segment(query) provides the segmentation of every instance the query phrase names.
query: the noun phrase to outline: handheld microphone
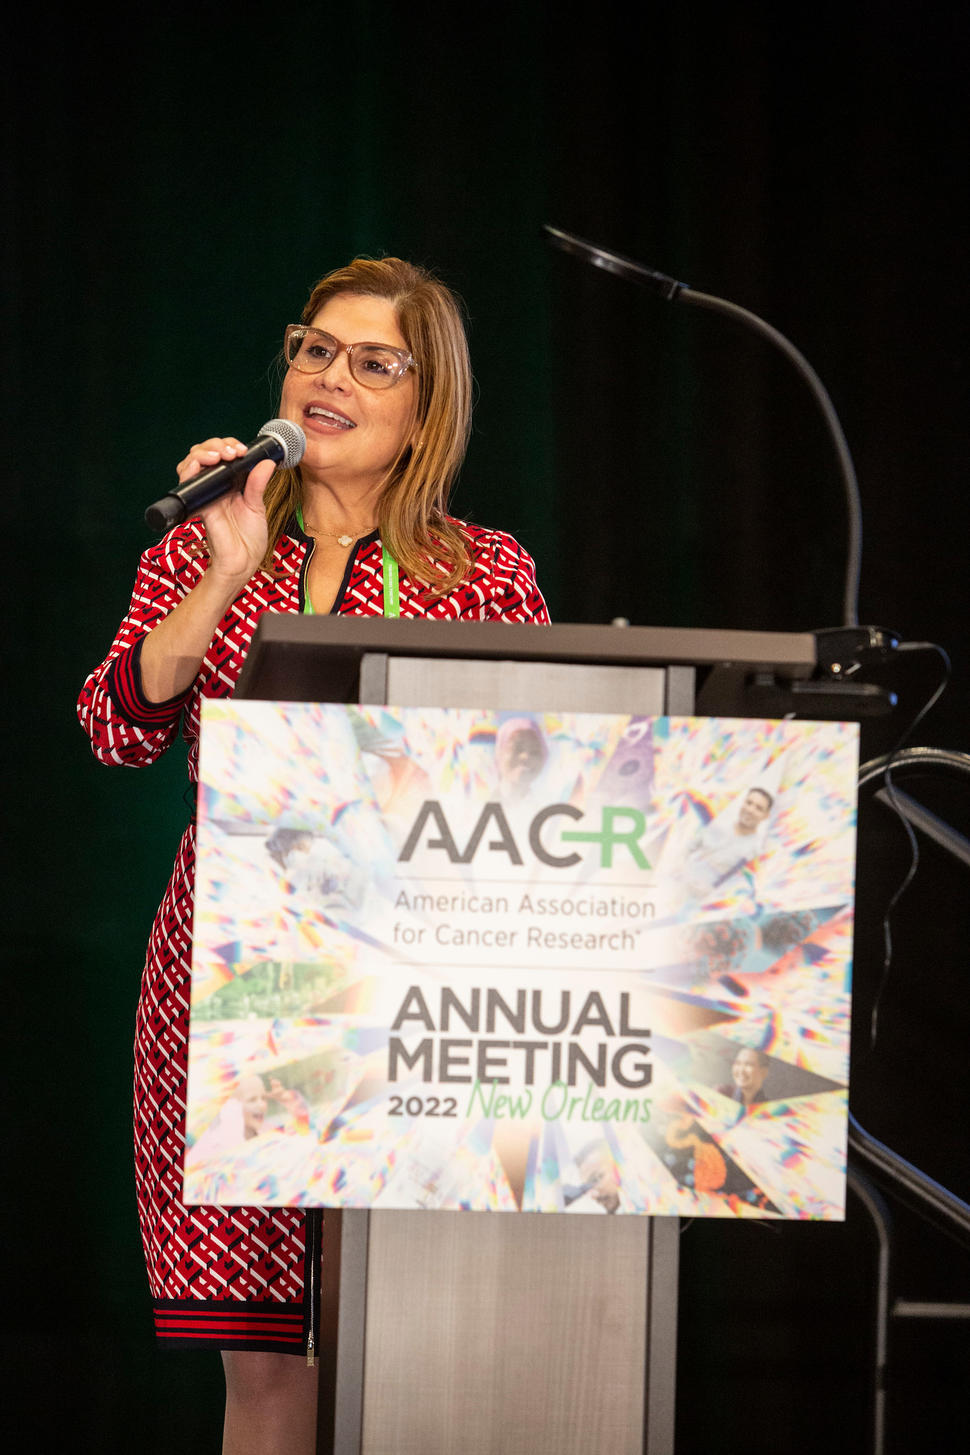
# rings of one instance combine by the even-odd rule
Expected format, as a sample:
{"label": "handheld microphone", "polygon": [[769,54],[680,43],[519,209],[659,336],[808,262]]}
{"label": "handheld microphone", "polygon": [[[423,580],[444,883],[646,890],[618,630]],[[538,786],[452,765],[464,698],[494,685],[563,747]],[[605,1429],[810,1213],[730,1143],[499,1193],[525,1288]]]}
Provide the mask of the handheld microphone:
{"label": "handheld microphone", "polygon": [[247,448],[244,454],[205,469],[148,507],[145,513],[145,521],[152,530],[161,533],[180,523],[199,510],[243,483],[252,468],[262,460],[271,459],[290,469],[300,462],[306,447],[306,437],[299,425],[285,419],[272,419],[263,425],[256,440]]}

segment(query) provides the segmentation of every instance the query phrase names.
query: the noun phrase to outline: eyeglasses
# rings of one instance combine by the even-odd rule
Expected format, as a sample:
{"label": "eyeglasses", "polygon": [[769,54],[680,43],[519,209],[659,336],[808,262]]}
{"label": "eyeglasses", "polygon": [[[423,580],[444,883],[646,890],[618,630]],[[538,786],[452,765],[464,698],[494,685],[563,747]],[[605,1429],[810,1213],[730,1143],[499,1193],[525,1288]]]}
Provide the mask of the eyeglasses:
{"label": "eyeglasses", "polygon": [[322,372],[329,368],[339,353],[346,352],[351,373],[357,382],[371,389],[387,389],[399,382],[409,370],[417,370],[415,359],[405,350],[378,343],[364,342],[345,344],[328,333],[312,327],[296,324],[287,326],[284,337],[284,355],[287,365],[301,372],[313,374]]}

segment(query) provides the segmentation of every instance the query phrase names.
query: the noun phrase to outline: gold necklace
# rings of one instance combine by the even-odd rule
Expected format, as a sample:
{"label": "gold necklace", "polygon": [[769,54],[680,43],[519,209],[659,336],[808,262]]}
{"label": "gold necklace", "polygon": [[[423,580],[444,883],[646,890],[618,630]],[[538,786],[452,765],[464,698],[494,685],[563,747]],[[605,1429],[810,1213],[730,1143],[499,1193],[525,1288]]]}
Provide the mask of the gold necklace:
{"label": "gold necklace", "polygon": [[370,529],[356,535],[318,530],[305,521],[305,530],[307,534],[314,538],[322,536],[335,539],[341,547],[347,548],[365,535],[370,534]]}

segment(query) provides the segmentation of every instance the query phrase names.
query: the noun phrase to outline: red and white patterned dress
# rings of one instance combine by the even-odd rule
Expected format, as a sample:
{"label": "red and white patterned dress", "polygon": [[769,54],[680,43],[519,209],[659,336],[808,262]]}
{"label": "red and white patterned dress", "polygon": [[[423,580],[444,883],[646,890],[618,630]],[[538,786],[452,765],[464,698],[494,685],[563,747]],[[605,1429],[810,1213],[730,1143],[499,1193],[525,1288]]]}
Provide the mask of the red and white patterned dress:
{"label": "red and white patterned dress", "polygon": [[[195,847],[194,823],[182,835],[173,873],[151,931],[137,1015],[135,1045],[135,1162],[139,1218],[159,1338],[169,1343],[215,1345],[219,1348],[303,1352],[317,1316],[303,1282],[305,1255],[315,1258],[319,1215],[286,1208],[186,1206],[181,1202]],[[272,572],[258,570],[230,607],[215,632],[193,687],[184,695],[159,705],[148,702],[141,691],[139,661],[144,636],[199,582],[207,563],[204,528],[196,519],[178,527],[142,555],[130,606],[104,662],[86,679],[77,710],[97,757],[106,764],[148,766],[174,742],[180,726],[187,742],[190,780],[197,781],[200,698],[231,696],[259,618],[265,612],[302,611],[310,542],[293,520],[276,546]],[[533,561],[510,536],[473,526],[462,526],[474,565],[469,575],[454,592],[430,603],[422,584],[400,574],[400,616],[547,623],[549,615],[536,584]],[[382,547],[376,532],[355,545],[332,614],[378,616],[383,612]]]}

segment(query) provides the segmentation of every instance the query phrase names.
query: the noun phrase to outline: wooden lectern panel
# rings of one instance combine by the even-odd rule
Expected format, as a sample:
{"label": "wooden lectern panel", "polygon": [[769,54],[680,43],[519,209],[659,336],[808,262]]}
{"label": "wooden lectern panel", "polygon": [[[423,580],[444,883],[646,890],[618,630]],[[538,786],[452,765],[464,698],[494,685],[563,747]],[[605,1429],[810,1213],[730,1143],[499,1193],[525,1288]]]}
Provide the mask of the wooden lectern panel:
{"label": "wooden lectern panel", "polygon": [[402,1212],[371,1214],[362,1449],[365,1455],[590,1455],[638,1455],[644,1448],[644,1371],[647,1354],[650,1222],[636,1217],[508,1215],[484,1213]]}
{"label": "wooden lectern panel", "polygon": [[597,665],[568,665],[495,659],[485,661],[455,660],[448,663],[447,681],[443,685],[440,660],[419,657],[399,658],[388,656],[387,660],[386,701],[395,706],[425,706],[429,703],[448,708],[478,708],[484,703],[512,701],[519,712],[590,711],[620,713],[635,711],[643,715],[660,716],[665,712],[667,675],[664,669]]}

